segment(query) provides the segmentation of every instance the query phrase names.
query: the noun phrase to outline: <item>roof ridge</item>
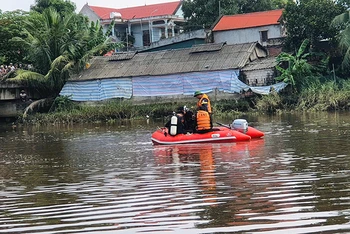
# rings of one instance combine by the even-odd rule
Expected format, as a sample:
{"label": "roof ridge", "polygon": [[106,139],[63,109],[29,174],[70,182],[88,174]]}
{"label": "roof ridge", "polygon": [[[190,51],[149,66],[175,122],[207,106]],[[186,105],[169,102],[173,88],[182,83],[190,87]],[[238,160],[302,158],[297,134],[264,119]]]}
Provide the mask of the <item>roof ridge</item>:
{"label": "roof ridge", "polygon": [[107,9],[120,10],[129,9],[142,7],[155,6],[161,5],[172,4],[176,2],[180,3],[182,1],[180,0],[176,0],[178,1],[173,1],[161,3],[151,4],[148,5],[144,4],[146,5],[141,5],[129,7],[118,8],[108,7],[97,6],[91,5],[87,5],[90,7],[94,7]]}

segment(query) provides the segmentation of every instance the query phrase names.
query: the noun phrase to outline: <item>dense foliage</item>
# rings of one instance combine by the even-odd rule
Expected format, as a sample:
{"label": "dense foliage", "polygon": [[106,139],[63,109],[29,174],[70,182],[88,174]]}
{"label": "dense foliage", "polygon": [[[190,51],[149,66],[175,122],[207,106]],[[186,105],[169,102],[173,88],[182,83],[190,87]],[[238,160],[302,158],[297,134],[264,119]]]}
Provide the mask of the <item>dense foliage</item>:
{"label": "dense foliage", "polygon": [[292,1],[288,2],[283,13],[283,19],[287,34],[287,37],[285,41],[285,49],[289,51],[295,51],[302,44],[303,40],[308,39],[313,47],[317,46],[321,40],[332,40],[339,30],[331,26],[332,19],[346,10],[347,9],[343,5],[336,1],[330,0],[301,0],[296,2]]}
{"label": "dense foliage", "polygon": [[184,0],[183,3],[182,9],[187,22],[185,25],[185,30],[190,30],[204,28],[210,28],[220,15],[229,15],[246,13],[276,9],[282,9],[286,4],[288,0],[253,0],[255,1],[247,0]]}
{"label": "dense foliage", "polygon": [[[202,28],[210,28],[221,15],[228,15],[285,8],[283,15],[283,21],[287,34],[284,46],[284,51],[277,58],[279,75],[277,80],[291,84],[280,94],[274,92],[268,96],[258,96],[249,100],[235,102],[225,101],[216,104],[217,113],[229,113],[237,111],[249,111],[253,107],[259,110],[272,112],[289,109],[308,110],[329,110],[348,109],[350,97],[349,73],[350,61],[350,12],[346,11],[349,5],[348,0],[337,1],[327,0],[302,0],[298,1],[278,0],[256,0],[252,1],[244,0],[183,0],[183,7],[184,16],[188,21],[186,25],[186,30]],[[92,55],[100,55],[118,46],[110,41],[109,36],[110,32],[103,33],[100,23],[89,23],[86,18],[75,13],[75,6],[71,1],[59,0],[37,0],[29,12],[17,11],[4,13],[0,12],[0,63],[22,63],[31,64],[33,69],[29,70],[18,69],[7,77],[7,81],[27,84],[32,87],[44,97],[56,97],[68,78],[84,69]],[[151,106],[152,110],[132,107],[131,103],[117,104],[113,102],[105,106],[88,108],[75,106],[67,97],[60,97],[55,101],[51,111],[64,115],[73,116],[77,119],[93,115],[95,120],[107,119],[132,118],[152,113],[154,117],[163,115],[168,111],[162,104],[158,107]]]}
{"label": "dense foliage", "polygon": [[42,13],[48,8],[52,8],[54,9],[61,14],[64,15],[73,13],[75,11],[76,7],[74,3],[68,0],[35,0],[35,4],[31,6],[31,10],[34,11],[41,13]]}
{"label": "dense foliage", "polygon": [[26,50],[25,44],[12,41],[12,38],[15,37],[25,38],[25,33],[22,32],[24,21],[28,16],[29,14],[23,11],[14,11],[10,12],[0,13],[0,64],[5,64],[14,63],[25,62]]}
{"label": "dense foliage", "polygon": [[[75,6],[66,1],[60,0],[41,0],[36,2],[39,4],[31,7],[37,11],[32,11],[23,20],[21,26],[22,34],[10,39],[14,44],[21,45],[25,50],[25,60],[32,64],[32,69],[28,70],[19,69],[6,81],[11,82],[24,83],[28,86],[34,88],[40,96],[45,97],[57,96],[64,84],[71,75],[78,73],[84,69],[92,55],[101,55],[112,49],[116,48],[117,44],[110,42],[109,33],[104,34],[100,23],[89,23],[86,17],[79,14],[74,13]],[[63,11],[58,13],[58,9]]]}
{"label": "dense foliage", "polygon": [[337,28],[340,32],[337,36],[337,41],[338,39],[340,49],[343,53],[342,68],[346,73],[349,70],[350,66],[350,11],[341,14],[335,17],[332,23],[333,26]]}

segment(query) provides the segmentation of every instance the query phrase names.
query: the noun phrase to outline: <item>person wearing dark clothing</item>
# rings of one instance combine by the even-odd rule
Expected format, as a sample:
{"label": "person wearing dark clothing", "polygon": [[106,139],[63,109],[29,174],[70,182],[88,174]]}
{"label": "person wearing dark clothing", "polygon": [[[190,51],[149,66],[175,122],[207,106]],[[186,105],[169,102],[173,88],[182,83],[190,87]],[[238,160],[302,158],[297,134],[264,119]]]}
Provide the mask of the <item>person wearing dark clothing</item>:
{"label": "person wearing dark clothing", "polygon": [[183,109],[184,127],[185,131],[190,133],[194,132],[195,122],[194,113],[185,106]]}
{"label": "person wearing dark clothing", "polygon": [[[165,125],[165,126],[168,130],[168,134],[169,132],[171,136],[172,135],[183,134],[186,133],[184,123],[184,116],[183,112],[177,111],[177,113],[171,118],[175,117],[177,118],[176,123],[172,123],[172,119],[169,120]],[[176,132],[177,133],[173,134],[171,130],[171,126],[175,126],[176,124]]]}
{"label": "person wearing dark clothing", "polygon": [[21,90],[20,95],[20,97],[21,101],[26,102],[27,100],[27,95],[25,91],[26,90]]}

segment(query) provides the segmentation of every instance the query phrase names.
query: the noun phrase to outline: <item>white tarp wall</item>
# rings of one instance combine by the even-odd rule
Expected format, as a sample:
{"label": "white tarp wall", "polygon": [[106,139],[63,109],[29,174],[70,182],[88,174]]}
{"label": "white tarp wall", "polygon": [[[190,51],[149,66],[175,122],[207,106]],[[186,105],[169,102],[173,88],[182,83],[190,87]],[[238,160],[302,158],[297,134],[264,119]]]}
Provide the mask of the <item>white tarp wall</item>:
{"label": "white tarp wall", "polygon": [[247,92],[250,88],[254,93],[265,94],[269,94],[272,86],[277,93],[288,84],[282,82],[271,86],[251,87],[245,84],[238,79],[239,74],[239,70],[227,70],[225,71],[195,72],[191,73],[167,75],[161,76],[148,76],[128,78],[103,79],[99,80],[74,82],[67,82],[63,88],[60,94],[61,95],[71,96],[71,99],[77,101],[98,101],[113,98],[128,98],[142,96],[158,96],[181,95],[192,95],[197,89],[205,93],[211,92],[216,89],[228,93],[239,93],[243,90]]}
{"label": "white tarp wall", "polygon": [[132,84],[131,79],[125,78],[119,79],[106,79],[96,80],[77,82],[67,82],[64,86],[59,95],[70,96],[70,99],[76,101],[99,101],[114,98],[131,98],[132,94]]}
{"label": "white tarp wall", "polygon": [[217,88],[218,90],[230,93],[238,92],[242,91],[242,87],[249,89],[249,86],[238,80],[239,70],[229,70],[227,71],[197,72],[162,76],[154,76],[138,77],[132,78],[133,88],[133,96],[155,96],[178,95],[192,95],[197,90],[207,93],[212,91]]}

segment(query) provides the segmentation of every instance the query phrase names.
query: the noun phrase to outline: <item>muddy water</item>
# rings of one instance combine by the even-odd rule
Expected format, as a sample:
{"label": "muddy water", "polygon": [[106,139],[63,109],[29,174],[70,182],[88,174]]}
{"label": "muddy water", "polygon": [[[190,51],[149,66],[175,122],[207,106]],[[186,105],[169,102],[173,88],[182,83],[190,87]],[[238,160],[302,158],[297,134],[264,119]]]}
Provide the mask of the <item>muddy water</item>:
{"label": "muddy water", "polygon": [[[163,123],[141,121],[129,123],[51,127],[13,128],[7,125],[0,125],[0,233],[350,233],[350,113],[322,113],[318,114],[287,114],[276,116],[247,117],[249,124],[266,133],[266,138],[243,143],[164,146],[152,146],[150,139],[151,133]],[[220,120],[226,124],[230,121]]]}

